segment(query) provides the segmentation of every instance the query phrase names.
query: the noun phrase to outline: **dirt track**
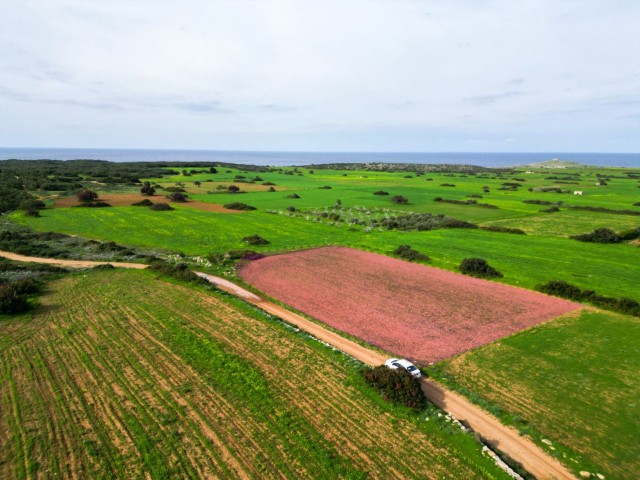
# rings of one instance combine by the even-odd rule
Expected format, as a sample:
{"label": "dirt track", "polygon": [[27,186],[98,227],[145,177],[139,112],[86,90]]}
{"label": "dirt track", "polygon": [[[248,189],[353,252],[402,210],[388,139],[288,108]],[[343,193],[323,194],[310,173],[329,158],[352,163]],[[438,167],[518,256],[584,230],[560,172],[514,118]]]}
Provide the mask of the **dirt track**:
{"label": "dirt track", "polygon": [[[496,418],[461,396],[448,390],[432,380],[422,379],[422,389],[429,400],[458,419],[465,422],[494,446],[522,464],[525,469],[539,479],[572,479],[576,478],[559,462],[547,454],[530,440],[521,436],[515,429],[505,426]],[[365,363],[372,366],[383,364],[387,356],[367,348],[343,337],[282,307],[265,300],[229,281],[215,276],[197,272],[197,274],[219,287],[304,330],[321,340]],[[148,265],[129,263],[81,261],[28,257],[7,252],[0,251],[0,256],[18,261],[55,264],[74,268],[87,267],[110,263],[116,267],[142,269]]]}

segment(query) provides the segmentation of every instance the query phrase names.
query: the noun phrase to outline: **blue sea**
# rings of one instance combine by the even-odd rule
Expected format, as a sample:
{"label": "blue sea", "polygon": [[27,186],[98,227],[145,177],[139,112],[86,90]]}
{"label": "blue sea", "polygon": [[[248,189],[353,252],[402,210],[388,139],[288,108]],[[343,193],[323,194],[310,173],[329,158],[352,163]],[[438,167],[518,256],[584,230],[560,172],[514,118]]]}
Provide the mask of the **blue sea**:
{"label": "blue sea", "polygon": [[65,160],[82,159],[106,160],[116,162],[163,161],[167,162],[192,161],[221,162],[267,166],[291,166],[313,164],[340,163],[364,163],[373,162],[429,164],[466,164],[487,167],[505,167],[523,165],[555,159],[577,162],[586,165],[596,166],[635,167],[640,168],[640,153],[577,153],[555,152],[517,153],[494,153],[480,152],[472,153],[452,152],[400,153],[378,152],[281,152],[245,151],[187,150],[65,148],[0,148],[0,160],[13,159],[22,159],[26,160],[43,159]]}

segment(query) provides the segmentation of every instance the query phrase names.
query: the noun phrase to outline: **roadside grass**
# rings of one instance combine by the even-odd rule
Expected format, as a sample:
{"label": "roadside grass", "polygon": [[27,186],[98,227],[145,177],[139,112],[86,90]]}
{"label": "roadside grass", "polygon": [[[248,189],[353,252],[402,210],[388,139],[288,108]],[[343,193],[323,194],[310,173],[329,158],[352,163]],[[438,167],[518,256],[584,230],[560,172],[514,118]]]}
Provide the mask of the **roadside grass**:
{"label": "roadside grass", "polygon": [[55,477],[116,478],[142,477],[159,478],[245,477],[252,478],[393,478],[508,478],[482,451],[479,442],[427,409],[422,415],[385,403],[359,376],[356,362],[272,317],[224,293],[165,280],[148,271],[101,270],[73,273],[53,283],[36,314],[0,320],[0,411],[0,428],[7,436],[0,453],[0,477],[5,478]]}
{"label": "roadside grass", "polygon": [[[448,360],[428,369],[430,375],[459,391],[499,416],[502,421],[512,425],[529,435],[549,453],[556,456],[576,472],[582,470],[604,474],[606,478],[636,479],[640,455],[640,378],[637,373],[640,369],[640,319],[602,311],[584,310],[578,315],[568,315]],[[545,444],[542,439],[550,440],[552,445]]]}

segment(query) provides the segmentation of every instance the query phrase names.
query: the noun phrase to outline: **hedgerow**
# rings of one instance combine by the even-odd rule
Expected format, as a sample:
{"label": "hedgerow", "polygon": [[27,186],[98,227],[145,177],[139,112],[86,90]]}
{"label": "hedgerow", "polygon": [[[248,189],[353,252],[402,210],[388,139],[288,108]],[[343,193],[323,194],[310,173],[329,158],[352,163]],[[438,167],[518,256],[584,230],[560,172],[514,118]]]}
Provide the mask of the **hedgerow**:
{"label": "hedgerow", "polygon": [[383,365],[371,369],[363,370],[363,377],[368,384],[379,391],[382,398],[393,403],[406,406],[415,410],[423,410],[426,406],[426,398],[420,387],[420,382],[410,374],[403,370],[392,370]]}

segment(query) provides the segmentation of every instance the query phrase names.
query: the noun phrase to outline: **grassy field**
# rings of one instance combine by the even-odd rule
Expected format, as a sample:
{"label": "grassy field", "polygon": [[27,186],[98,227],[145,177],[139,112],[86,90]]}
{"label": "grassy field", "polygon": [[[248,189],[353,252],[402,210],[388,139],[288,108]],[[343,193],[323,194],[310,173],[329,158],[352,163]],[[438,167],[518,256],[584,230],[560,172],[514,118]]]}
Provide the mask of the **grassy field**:
{"label": "grassy field", "polygon": [[145,271],[94,271],[70,275],[52,284],[35,314],[0,319],[0,477],[5,478],[377,478],[507,478],[480,450],[480,443],[428,410],[429,422],[405,409],[388,405],[362,381],[349,359],[225,295],[169,283]]}
{"label": "grassy field", "polygon": [[593,289],[603,295],[626,296],[640,300],[637,287],[640,276],[640,248],[626,244],[605,245],[580,242],[567,238],[518,235],[463,229],[448,229],[423,232],[377,231],[365,232],[361,227],[351,230],[348,225],[337,226],[260,211],[237,214],[215,214],[178,206],[175,211],[155,212],[140,207],[118,207],[98,209],[79,208],[44,210],[41,218],[14,216],[16,220],[38,230],[50,230],[129,245],[151,248],[156,247],[183,252],[188,255],[203,255],[248,247],[242,241],[243,237],[258,233],[272,243],[254,249],[265,252],[275,252],[335,244],[349,246],[388,254],[401,244],[408,244],[431,257],[435,266],[454,271],[464,257],[484,257],[506,276],[500,281],[528,288],[555,279],[562,279],[586,289]]}
{"label": "grassy field", "polygon": [[497,406],[502,410],[519,417],[516,423],[537,438],[551,440],[552,446],[541,443],[544,448],[575,468],[603,474],[608,478],[628,479],[637,478],[640,454],[640,357],[640,319],[598,311],[583,311],[580,316],[575,315],[545,324],[460,356],[437,367],[433,374],[450,376],[450,381]]}

